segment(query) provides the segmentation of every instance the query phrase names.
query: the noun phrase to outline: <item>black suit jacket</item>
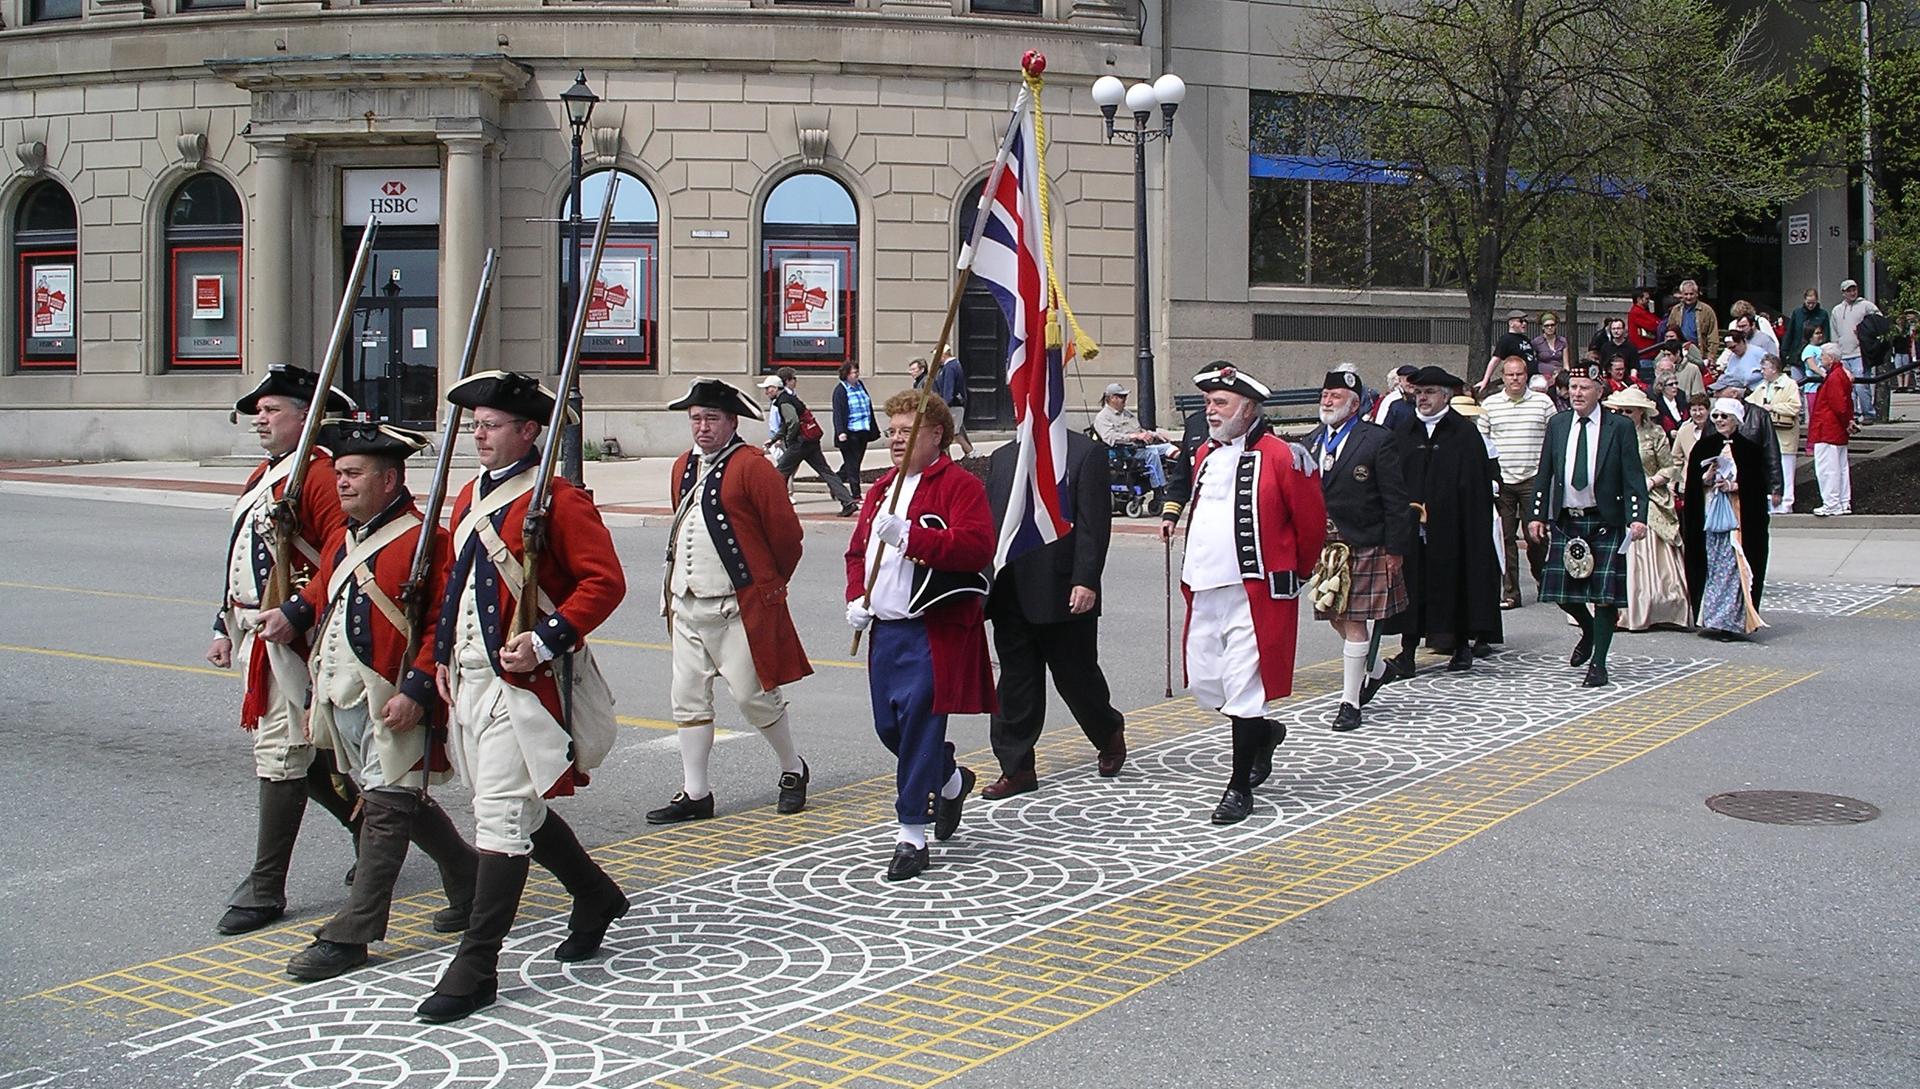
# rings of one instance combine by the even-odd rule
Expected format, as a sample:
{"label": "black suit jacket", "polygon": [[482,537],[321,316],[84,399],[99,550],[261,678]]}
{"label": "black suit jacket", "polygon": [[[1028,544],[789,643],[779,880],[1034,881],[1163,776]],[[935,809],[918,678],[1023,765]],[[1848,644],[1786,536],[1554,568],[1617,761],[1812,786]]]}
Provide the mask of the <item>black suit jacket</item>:
{"label": "black suit jacket", "polygon": [[[1099,598],[1090,613],[1076,615],[1068,612],[1068,598],[1074,585],[1099,591],[1110,540],[1111,522],[1110,478],[1107,446],[1080,434],[1069,432],[1066,463],[1066,488],[1072,499],[1072,529],[1065,537],[1016,557],[994,577],[986,609],[990,620],[1015,610],[1030,623],[1046,624],[1099,615]],[[1007,443],[990,457],[987,484],[989,503],[996,528],[1004,521],[1010,501],[1018,443]]]}
{"label": "black suit jacket", "polygon": [[[1609,525],[1622,527],[1647,520],[1648,497],[1635,426],[1625,416],[1603,409],[1599,412],[1601,423],[1593,488],[1601,519]],[[1550,523],[1557,521],[1563,506],[1564,473],[1567,466],[1566,446],[1575,412],[1567,410],[1550,417],[1538,467],[1529,520]]]}
{"label": "black suit jacket", "polygon": [[[1384,545],[1390,553],[1404,557],[1410,552],[1415,523],[1406,485],[1400,445],[1390,430],[1363,420],[1356,423],[1341,445],[1332,469],[1322,466],[1321,481],[1328,516],[1343,542],[1355,549]],[[1309,436],[1305,444],[1317,459],[1323,456],[1328,430],[1323,424]]]}

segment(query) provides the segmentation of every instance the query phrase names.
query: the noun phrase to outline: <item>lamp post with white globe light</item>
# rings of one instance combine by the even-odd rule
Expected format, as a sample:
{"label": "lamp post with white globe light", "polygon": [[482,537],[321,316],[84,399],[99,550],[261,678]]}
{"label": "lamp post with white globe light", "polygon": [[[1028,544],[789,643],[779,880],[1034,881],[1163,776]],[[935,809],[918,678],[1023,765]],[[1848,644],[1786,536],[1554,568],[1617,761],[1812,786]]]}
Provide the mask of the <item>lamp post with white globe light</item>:
{"label": "lamp post with white globe light", "polygon": [[[1136,384],[1139,393],[1138,410],[1143,425],[1148,429],[1156,428],[1156,391],[1150,317],[1151,311],[1147,224],[1146,145],[1154,139],[1171,139],[1174,114],[1185,98],[1186,86],[1180,76],[1166,72],[1150,83],[1138,82],[1129,87],[1115,76],[1103,76],[1092,86],[1092,96],[1104,115],[1106,139],[1109,143],[1118,138],[1134,145],[1136,274],[1135,296],[1136,320]],[[1122,102],[1134,116],[1134,129],[1115,129],[1115,116]],[[1155,105],[1159,107],[1162,123],[1156,128],[1148,128]]]}

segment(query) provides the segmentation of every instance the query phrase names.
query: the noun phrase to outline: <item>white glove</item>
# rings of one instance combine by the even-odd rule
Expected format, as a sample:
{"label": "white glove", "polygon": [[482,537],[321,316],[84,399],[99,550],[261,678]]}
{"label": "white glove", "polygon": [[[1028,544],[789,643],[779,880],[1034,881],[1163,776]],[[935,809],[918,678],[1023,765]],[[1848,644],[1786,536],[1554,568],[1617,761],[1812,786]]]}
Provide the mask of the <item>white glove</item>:
{"label": "white glove", "polygon": [[846,620],[850,627],[856,631],[865,631],[874,619],[874,613],[857,600],[847,603]]}
{"label": "white glove", "polygon": [[890,546],[904,551],[910,525],[906,519],[892,513],[884,512],[877,515],[873,524],[873,532],[883,541]]}
{"label": "white glove", "polygon": [[1291,441],[1288,445],[1292,454],[1294,466],[1298,471],[1310,476],[1317,476],[1319,472],[1319,464],[1308,449],[1302,444]]}

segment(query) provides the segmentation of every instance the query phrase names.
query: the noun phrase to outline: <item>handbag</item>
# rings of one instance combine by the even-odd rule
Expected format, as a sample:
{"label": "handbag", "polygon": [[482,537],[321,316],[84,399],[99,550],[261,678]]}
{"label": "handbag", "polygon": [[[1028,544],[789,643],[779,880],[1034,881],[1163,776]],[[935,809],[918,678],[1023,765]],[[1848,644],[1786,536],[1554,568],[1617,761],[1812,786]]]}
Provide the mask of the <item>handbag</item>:
{"label": "handbag", "polygon": [[1732,531],[1738,527],[1738,519],[1727,492],[1715,490],[1710,493],[1704,512],[1704,529],[1708,532],[1720,533]]}

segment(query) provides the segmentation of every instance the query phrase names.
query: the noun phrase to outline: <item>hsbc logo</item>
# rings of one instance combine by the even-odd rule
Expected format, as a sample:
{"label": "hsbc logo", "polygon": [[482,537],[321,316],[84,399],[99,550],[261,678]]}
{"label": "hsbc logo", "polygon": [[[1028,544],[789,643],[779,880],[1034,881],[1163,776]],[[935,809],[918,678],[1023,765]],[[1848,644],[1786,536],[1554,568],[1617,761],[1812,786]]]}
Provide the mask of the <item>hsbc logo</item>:
{"label": "hsbc logo", "polygon": [[382,192],[389,196],[400,196],[406,192],[407,187],[404,182],[397,180],[391,180],[384,183],[381,187]]}
{"label": "hsbc logo", "polygon": [[384,225],[432,225],[440,222],[442,200],[440,171],[430,168],[382,166],[365,169],[342,170],[341,206],[343,223],[353,225],[363,224],[371,218],[378,218]]}

